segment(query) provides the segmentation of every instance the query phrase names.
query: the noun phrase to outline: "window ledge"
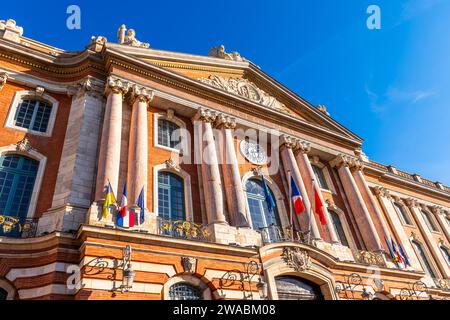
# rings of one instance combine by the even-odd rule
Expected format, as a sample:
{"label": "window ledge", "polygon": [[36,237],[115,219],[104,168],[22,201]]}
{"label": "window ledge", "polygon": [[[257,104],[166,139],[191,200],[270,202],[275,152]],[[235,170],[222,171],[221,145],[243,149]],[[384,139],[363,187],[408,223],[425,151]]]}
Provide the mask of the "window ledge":
{"label": "window ledge", "polygon": [[47,131],[48,132],[41,132],[30,129],[9,124],[6,124],[4,127],[11,130],[23,132],[34,135],[46,137],[50,137],[51,135],[51,133]]}

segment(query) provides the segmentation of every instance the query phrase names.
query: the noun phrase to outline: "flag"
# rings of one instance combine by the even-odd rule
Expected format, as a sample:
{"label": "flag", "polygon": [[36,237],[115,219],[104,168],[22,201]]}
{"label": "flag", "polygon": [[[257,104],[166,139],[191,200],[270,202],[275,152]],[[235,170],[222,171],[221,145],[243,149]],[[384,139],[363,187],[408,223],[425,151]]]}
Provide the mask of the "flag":
{"label": "flag", "polygon": [[140,216],[139,223],[142,224],[145,222],[145,202],[144,187],[142,188],[137,201],[137,204],[140,209]]}
{"label": "flag", "polygon": [[395,260],[400,268],[404,268],[405,263],[404,262],[402,257],[398,250],[396,245],[393,239],[392,240],[392,247],[396,258]]}
{"label": "flag", "polygon": [[262,176],[262,185],[264,192],[265,196],[265,200],[267,204],[270,213],[271,212],[272,212],[276,205],[271,193],[268,188],[265,181],[264,176]]}
{"label": "flag", "polygon": [[305,211],[304,202],[303,204],[303,199],[297,185],[296,184],[294,179],[291,175],[291,195],[292,201],[294,205],[294,211],[295,211],[297,215],[299,215]]}
{"label": "flag", "polygon": [[326,223],[325,216],[323,208],[324,206],[316,187],[314,183],[314,209],[315,213],[319,215],[320,221],[322,225],[325,225]]}
{"label": "flag", "polygon": [[395,262],[395,255],[393,251],[392,247],[389,240],[385,237],[385,241],[391,257]]}
{"label": "flag", "polygon": [[399,251],[404,261],[405,261],[405,265],[410,266],[411,266],[411,265],[408,258],[407,257],[400,243],[398,244],[399,248]]}
{"label": "flag", "polygon": [[117,219],[117,224],[122,227],[126,228],[131,227],[133,227],[135,223],[135,216],[133,211],[128,210],[127,195],[126,196],[127,191],[126,187],[126,183],[125,182],[123,193],[122,201],[119,213]]}
{"label": "flag", "polygon": [[109,181],[108,180],[108,185],[106,191],[105,200],[103,206],[103,210],[102,217],[105,218],[108,216],[109,212],[110,206],[116,203],[116,201],[111,185]]}

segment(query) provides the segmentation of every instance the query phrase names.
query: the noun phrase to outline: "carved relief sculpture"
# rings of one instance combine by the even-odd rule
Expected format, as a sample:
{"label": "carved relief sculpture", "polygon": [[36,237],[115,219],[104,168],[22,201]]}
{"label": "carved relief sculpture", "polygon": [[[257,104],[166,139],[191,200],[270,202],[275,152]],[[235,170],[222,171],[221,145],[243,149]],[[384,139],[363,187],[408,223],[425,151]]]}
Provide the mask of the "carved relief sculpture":
{"label": "carved relief sculpture", "polygon": [[196,267],[197,259],[192,257],[182,257],[181,259],[181,263],[183,267],[184,272],[189,273],[195,273],[196,269]]}
{"label": "carved relief sculpture", "polygon": [[235,51],[230,53],[225,52],[225,48],[223,44],[222,45],[215,47],[211,47],[210,51],[209,52],[209,56],[223,59],[227,60],[238,61],[242,62],[243,61],[247,61],[246,59],[242,57],[239,53]]}
{"label": "carved relief sculpture", "polygon": [[282,258],[286,264],[294,269],[299,272],[300,271],[304,271],[310,268],[311,264],[311,261],[309,256],[307,252],[306,251],[299,248],[294,248],[286,247],[283,249]]}
{"label": "carved relief sculpture", "polygon": [[246,79],[234,78],[224,78],[214,75],[212,75],[207,78],[200,79],[199,81],[231,93],[242,97],[268,107],[275,110],[283,112],[290,113],[286,106],[259,88],[254,84]]}

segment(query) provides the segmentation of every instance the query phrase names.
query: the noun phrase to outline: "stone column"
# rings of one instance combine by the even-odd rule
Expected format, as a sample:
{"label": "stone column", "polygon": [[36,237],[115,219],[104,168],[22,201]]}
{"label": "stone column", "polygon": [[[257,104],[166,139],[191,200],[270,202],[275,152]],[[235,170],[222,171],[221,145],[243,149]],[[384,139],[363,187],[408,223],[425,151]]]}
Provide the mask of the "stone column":
{"label": "stone column", "polygon": [[382,239],[390,237],[390,233],[388,228],[384,217],[367,183],[362,171],[364,167],[363,163],[359,160],[356,160],[354,164],[352,172],[355,181],[362,195],[365,200],[366,205],[369,211],[373,213],[380,224],[383,232]]}
{"label": "stone column", "polygon": [[225,217],[223,203],[223,194],[217,153],[213,131],[212,124],[216,119],[217,115],[214,111],[206,109],[199,109],[198,113],[193,119],[196,130],[196,135],[201,134],[202,135],[195,140],[201,145],[196,146],[201,153],[201,157],[196,159],[201,160],[201,167],[204,195],[206,214],[207,213],[208,224],[228,224]]}
{"label": "stone column", "polygon": [[246,199],[242,184],[233,136],[233,131],[236,127],[236,123],[234,118],[220,114],[216,118],[215,126],[219,129],[221,129],[224,136],[220,141],[224,143],[221,147],[222,157],[222,171],[225,187],[225,192],[228,208],[233,226],[249,228],[250,227],[248,214],[247,212]]}
{"label": "stone column", "polygon": [[411,266],[414,270],[422,270],[419,262],[417,259],[414,251],[408,236],[393,205],[392,198],[388,190],[382,187],[375,187],[375,194],[390,224],[396,239],[400,242],[410,262]]}
{"label": "stone column", "polygon": [[135,205],[143,187],[146,196],[147,194],[148,168],[148,127],[147,110],[149,103],[153,97],[153,92],[147,88],[135,85],[132,90],[132,96],[131,100],[132,110],[130,130],[128,158],[127,194],[130,204]]}
{"label": "stone column", "polygon": [[354,160],[352,157],[344,155],[340,155],[330,162],[331,166],[336,168],[354,216],[359,229],[368,250],[373,251],[384,251],[383,247],[369,212],[364,201],[364,200],[349,168]]}
{"label": "stone column", "polygon": [[450,278],[450,269],[438,246],[438,241],[435,240],[432,233],[428,227],[422,215],[421,208],[422,205],[418,203],[415,199],[410,198],[406,200],[406,203],[410,209],[425,240],[426,244],[434,259],[438,263],[436,263],[444,278]]}
{"label": "stone column", "polygon": [[106,89],[107,101],[105,109],[98,163],[96,188],[95,197],[96,200],[103,199],[105,195],[105,188],[109,181],[115,194],[117,195],[120,158],[121,135],[122,119],[122,109],[123,95],[129,90],[129,83],[109,76]]}
{"label": "stone column", "polygon": [[[332,243],[339,243],[339,241],[334,227],[332,223],[331,218],[326,206],[316,178],[310,161],[308,155],[311,149],[309,143],[302,141],[298,144],[299,150],[296,157],[297,163],[302,173],[307,191],[309,191],[309,198],[314,202],[313,195],[312,182],[314,179],[314,185],[316,189],[319,193],[319,197],[324,205],[323,208],[326,220],[326,224],[330,238]],[[316,216],[313,220],[317,221]]]}
{"label": "stone column", "polygon": [[432,207],[432,211],[438,221],[448,240],[450,243],[450,226],[448,222],[447,221],[446,215],[449,215],[449,212],[447,212],[442,208],[437,206],[433,206],[435,207]]}
{"label": "stone column", "polygon": [[[300,190],[299,190],[302,195],[305,208],[305,212],[301,214],[298,220],[303,231],[307,231],[311,228],[311,235],[313,239],[321,240],[320,234],[314,214],[311,209],[312,207],[310,198],[308,195],[307,191],[294,155],[293,149],[298,147],[298,140],[292,137],[285,135],[281,136],[281,158],[285,171],[286,179],[289,179],[289,171],[295,181]],[[288,219],[291,214],[297,216],[293,209],[292,212],[288,212]],[[288,194],[288,201],[292,201],[290,195]],[[288,185],[291,181],[287,181]]]}

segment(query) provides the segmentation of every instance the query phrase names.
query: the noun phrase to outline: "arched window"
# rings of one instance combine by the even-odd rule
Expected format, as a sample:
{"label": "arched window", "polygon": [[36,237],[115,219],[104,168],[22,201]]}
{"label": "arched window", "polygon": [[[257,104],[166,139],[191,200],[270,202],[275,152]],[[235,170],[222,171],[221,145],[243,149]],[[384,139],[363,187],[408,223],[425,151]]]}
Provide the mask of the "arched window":
{"label": "arched window", "polygon": [[428,227],[431,231],[438,232],[439,230],[434,222],[432,218],[427,211],[422,209],[421,212],[424,219]]}
{"label": "arched window", "polygon": [[174,135],[174,132],[181,128],[176,124],[166,119],[158,118],[158,145],[174,149],[180,150],[181,145],[180,144],[181,140],[179,136]]}
{"label": "arched window", "polygon": [[408,225],[412,225],[412,223],[408,215],[405,210],[404,206],[396,202],[394,202],[394,207],[398,214],[402,223]]}
{"label": "arched window", "polygon": [[349,245],[345,232],[343,228],[342,223],[338,214],[332,210],[328,210],[331,217],[336,234],[338,237],[341,244],[348,247]]}
{"label": "arched window", "polygon": [[419,260],[426,274],[433,278],[436,278],[436,275],[432,268],[427,256],[421,244],[415,241],[412,241],[413,246],[415,250]]}
{"label": "arched window", "polygon": [[324,173],[322,169],[315,165],[312,165],[313,170],[317,180],[319,187],[323,189],[329,189]]}
{"label": "arched window", "polygon": [[289,276],[280,276],[275,278],[278,295],[278,300],[324,300],[320,287],[318,285],[307,280]]}
{"label": "arched window", "polygon": [[0,288],[0,301],[5,300],[7,300],[8,294],[8,292],[2,288]]}
{"label": "arched window", "polygon": [[202,295],[200,288],[194,286],[187,283],[177,283],[173,285],[172,285],[169,290],[169,294],[170,300],[203,300]]}
{"label": "arched window", "polygon": [[44,133],[47,129],[49,122],[52,110],[52,105],[46,101],[38,100],[30,98],[23,98],[17,106],[14,117],[14,126],[21,127],[32,131]]}
{"label": "arched window", "polygon": [[[272,213],[269,210],[267,204],[265,200],[265,195],[264,190],[262,186],[261,180],[252,178],[248,180],[246,184],[247,198],[249,208],[252,221],[252,226],[254,230],[259,230],[273,225],[277,226],[281,226],[278,211],[276,206]],[[271,190],[269,190],[275,202],[275,198]]]}
{"label": "arched window", "polygon": [[[38,169],[39,162],[30,158],[21,155],[13,154],[4,154],[0,156],[0,215],[12,217],[19,219],[22,223],[27,216],[29,206]],[[17,227],[9,232],[4,232],[4,228],[0,229],[0,235],[18,236],[20,231]]]}
{"label": "arched window", "polygon": [[171,172],[161,171],[158,174],[158,213],[161,218],[171,220],[185,220],[186,216],[185,207],[184,179]]}
{"label": "arched window", "polygon": [[444,257],[446,260],[448,265],[450,266],[450,253],[448,248],[443,245],[440,245],[440,248]]}

